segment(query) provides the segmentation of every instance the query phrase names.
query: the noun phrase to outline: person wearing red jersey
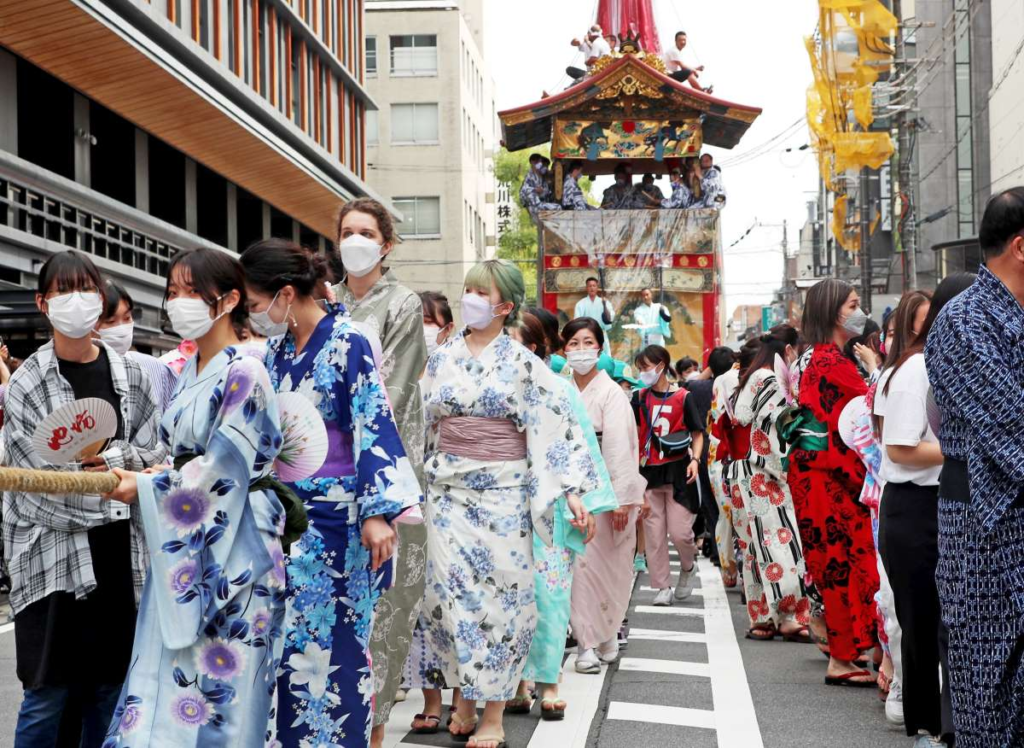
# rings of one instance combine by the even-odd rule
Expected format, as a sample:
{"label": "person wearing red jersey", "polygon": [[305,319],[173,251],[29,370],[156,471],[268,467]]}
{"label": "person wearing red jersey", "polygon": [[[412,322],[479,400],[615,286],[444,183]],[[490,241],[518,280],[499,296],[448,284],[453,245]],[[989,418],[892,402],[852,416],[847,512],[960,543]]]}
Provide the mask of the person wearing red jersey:
{"label": "person wearing red jersey", "polygon": [[[641,473],[647,482],[646,498],[651,510],[644,522],[651,587],[657,590],[653,605],[664,606],[672,605],[668,543],[670,537],[680,557],[680,575],[673,596],[682,601],[692,593],[691,577],[695,569],[696,548],[693,525],[701,504],[697,488],[698,462],[695,456],[703,452],[704,426],[699,412],[686,390],[668,379],[672,372],[670,355],[665,348],[655,345],[644,349],[635,360],[644,387],[633,396],[633,406],[639,430]],[[689,450],[675,451],[670,446],[683,432],[689,432],[692,440]]]}

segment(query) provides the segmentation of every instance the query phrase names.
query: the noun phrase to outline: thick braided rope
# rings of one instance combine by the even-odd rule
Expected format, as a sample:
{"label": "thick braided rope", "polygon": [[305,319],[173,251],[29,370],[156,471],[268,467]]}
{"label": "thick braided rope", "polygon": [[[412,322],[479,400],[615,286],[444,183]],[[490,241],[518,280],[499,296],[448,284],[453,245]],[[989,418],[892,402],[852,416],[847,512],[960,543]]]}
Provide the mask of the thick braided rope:
{"label": "thick braided rope", "polygon": [[29,493],[54,494],[102,494],[112,492],[119,483],[119,478],[112,473],[94,472],[61,472],[4,467],[0,467],[0,491],[13,491]]}

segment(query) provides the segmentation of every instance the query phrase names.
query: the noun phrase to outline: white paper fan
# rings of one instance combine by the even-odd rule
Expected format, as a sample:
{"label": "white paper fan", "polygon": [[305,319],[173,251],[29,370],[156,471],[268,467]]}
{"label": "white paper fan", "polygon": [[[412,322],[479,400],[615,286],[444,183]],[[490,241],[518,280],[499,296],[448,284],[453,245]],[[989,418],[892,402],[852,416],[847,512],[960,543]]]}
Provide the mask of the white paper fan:
{"label": "white paper fan", "polygon": [[275,461],[275,470],[282,481],[293,482],[305,479],[315,474],[324,463],[328,452],[328,437],[326,427],[315,405],[303,395],[297,392],[288,392],[278,395],[278,401],[283,442],[281,450]]}
{"label": "white paper fan", "polygon": [[32,443],[39,457],[48,464],[61,465],[94,456],[102,451],[108,441],[117,434],[117,416],[112,404],[99,398],[84,398],[64,405],[54,411],[35,427],[32,437]]}
{"label": "white paper fan", "polygon": [[858,432],[860,420],[867,412],[866,402],[863,395],[850,400],[841,413],[838,422],[838,431],[845,444],[850,448],[861,454],[863,450],[860,441]]}

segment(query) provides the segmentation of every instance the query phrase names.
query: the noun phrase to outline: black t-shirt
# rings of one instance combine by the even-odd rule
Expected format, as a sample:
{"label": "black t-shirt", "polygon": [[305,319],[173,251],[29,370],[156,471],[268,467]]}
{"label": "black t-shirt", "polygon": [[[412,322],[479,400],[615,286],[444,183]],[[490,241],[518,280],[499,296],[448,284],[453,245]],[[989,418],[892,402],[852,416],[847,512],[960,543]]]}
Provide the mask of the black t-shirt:
{"label": "black t-shirt", "polygon": [[[124,519],[93,528],[87,531],[97,587],[84,599],[76,600],[73,592],[58,592],[29,605],[15,616],[15,632],[18,676],[26,689],[48,686],[115,685],[123,682],[129,665],[134,635],[136,612],[131,561],[130,520]],[[115,438],[124,439],[124,430],[120,410],[120,397],[114,388],[107,353],[103,348],[94,362],[82,363],[58,360],[59,371],[72,388],[77,400],[93,396],[110,402],[117,414],[118,424]]]}

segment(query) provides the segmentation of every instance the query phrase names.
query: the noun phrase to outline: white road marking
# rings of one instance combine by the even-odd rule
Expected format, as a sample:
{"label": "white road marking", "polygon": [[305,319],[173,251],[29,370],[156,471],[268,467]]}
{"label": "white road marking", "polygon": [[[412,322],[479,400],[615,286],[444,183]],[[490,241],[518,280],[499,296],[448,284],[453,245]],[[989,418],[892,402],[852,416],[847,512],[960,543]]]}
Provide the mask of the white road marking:
{"label": "white road marking", "polygon": [[708,653],[708,664],[712,674],[711,683],[715,708],[714,713],[719,748],[764,748],[734,627],[729,603],[719,570],[706,559],[700,559],[699,573],[703,589],[706,615],[705,625]]}
{"label": "white road marking", "polygon": [[527,748],[550,748],[555,745],[564,748],[585,748],[590,729],[598,709],[601,695],[608,668],[602,667],[600,675],[579,674],[575,670],[576,654],[568,656],[563,667],[561,683],[559,687],[559,697],[567,702],[564,721],[547,721],[540,719]]}
{"label": "white road marking", "polygon": [[619,660],[619,671],[645,672],[704,677],[711,677],[711,672],[708,664],[675,660],[624,657]]}
{"label": "white road marking", "polygon": [[645,605],[637,605],[634,609],[636,613],[648,613],[664,615],[699,617],[705,616],[705,610],[701,608],[685,607],[681,606],[675,607],[668,607]]}
{"label": "white road marking", "polygon": [[[639,588],[640,591],[647,592],[657,592],[658,590],[649,586],[641,585]],[[692,595],[704,595],[704,592],[702,588],[692,588]]]}
{"label": "white road marking", "polygon": [[666,631],[650,629],[631,628],[629,632],[629,639],[682,643],[706,643],[707,639],[705,633]]}
{"label": "white road marking", "polygon": [[607,719],[703,728],[716,729],[716,712],[704,710],[646,704],[636,704],[614,701],[609,704]]}
{"label": "white road marking", "polygon": [[3,634],[13,630],[14,628],[14,623],[12,622],[6,624],[0,625],[0,634]]}

